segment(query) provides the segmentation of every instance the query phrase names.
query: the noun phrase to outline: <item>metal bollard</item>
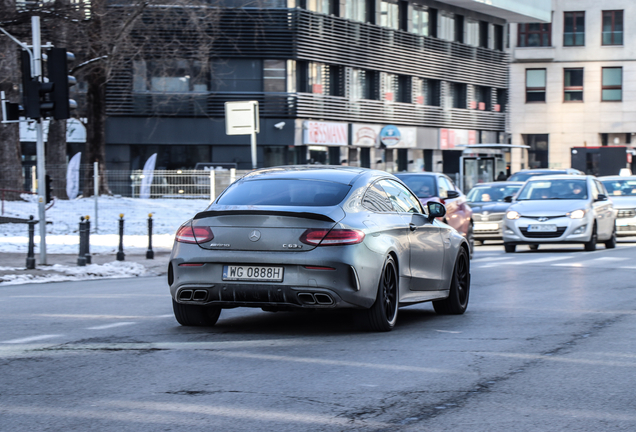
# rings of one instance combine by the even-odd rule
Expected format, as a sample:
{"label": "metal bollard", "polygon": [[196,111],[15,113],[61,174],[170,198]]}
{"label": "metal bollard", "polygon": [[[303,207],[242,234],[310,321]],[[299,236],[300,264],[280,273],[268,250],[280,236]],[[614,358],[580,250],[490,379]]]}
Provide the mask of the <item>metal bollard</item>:
{"label": "metal bollard", "polygon": [[79,251],[77,261],[77,266],[86,266],[85,242],[85,233],[86,225],[84,221],[84,216],[80,217],[79,230]]}
{"label": "metal bollard", "polygon": [[85,250],[86,264],[92,264],[92,257],[90,253],[90,217],[88,214],[85,218]]}
{"label": "metal bollard", "polygon": [[125,259],[125,255],[123,249],[123,245],[124,223],[124,214],[120,214],[119,227],[119,249],[116,256],[116,260],[119,261],[124,261]]}
{"label": "metal bollard", "polygon": [[34,255],[34,228],[38,221],[34,219],[34,215],[30,215],[28,223],[28,233],[29,239],[28,248],[28,252],[26,260],[26,269],[36,269],[36,261]]}
{"label": "metal bollard", "polygon": [[154,252],[152,249],[152,229],[153,225],[152,214],[151,212],[148,216],[148,249],[146,253],[146,259],[154,259]]}

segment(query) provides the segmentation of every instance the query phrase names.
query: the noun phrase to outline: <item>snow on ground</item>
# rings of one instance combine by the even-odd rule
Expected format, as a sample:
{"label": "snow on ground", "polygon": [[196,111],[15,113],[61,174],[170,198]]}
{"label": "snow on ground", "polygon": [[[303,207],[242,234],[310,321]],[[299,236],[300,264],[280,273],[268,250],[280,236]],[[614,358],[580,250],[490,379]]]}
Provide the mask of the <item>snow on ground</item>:
{"label": "snow on ground", "polygon": [[[141,252],[147,250],[148,214],[153,213],[153,248],[168,250],[172,247],[175,232],[181,224],[209,205],[209,200],[191,199],[144,199],[106,196],[100,196],[98,202],[98,231],[95,233],[95,198],[81,198],[74,200],[57,200],[46,213],[47,221],[54,222],[47,225],[47,253],[58,253],[67,254],[78,253],[79,238],[78,231],[81,216],[90,216],[91,226],[90,247],[91,253],[113,253],[117,251],[119,242],[118,229],[119,213],[124,214],[124,252]],[[28,224],[0,224],[0,252],[26,253],[28,248]],[[29,201],[4,201],[4,216],[28,219],[31,214],[37,219],[38,209],[34,196],[24,195]],[[36,255],[39,249],[39,227],[36,226],[35,235]]]}
{"label": "snow on ground", "polygon": [[[28,283],[41,283],[52,282],[73,281],[93,279],[112,278],[125,278],[145,275],[146,271],[145,267],[139,263],[131,262],[116,262],[106,263],[102,265],[95,264],[91,264],[84,267],[70,267],[57,264],[50,267],[50,269],[58,273],[49,273],[41,275],[23,274],[12,274],[0,276],[0,286],[21,284]],[[3,270],[23,270],[23,268],[10,268],[4,267]]]}

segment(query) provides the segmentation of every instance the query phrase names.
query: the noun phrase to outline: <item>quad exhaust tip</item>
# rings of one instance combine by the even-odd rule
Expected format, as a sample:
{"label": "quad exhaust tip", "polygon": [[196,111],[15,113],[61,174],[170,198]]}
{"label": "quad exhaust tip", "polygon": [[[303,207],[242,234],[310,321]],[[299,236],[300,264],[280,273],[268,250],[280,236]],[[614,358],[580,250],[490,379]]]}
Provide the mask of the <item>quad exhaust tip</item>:
{"label": "quad exhaust tip", "polygon": [[330,295],[322,293],[315,293],[317,294],[309,293],[299,293],[298,296],[299,301],[303,304],[310,305],[330,305],[334,304],[334,300]]}
{"label": "quad exhaust tip", "polygon": [[205,290],[186,290],[179,291],[178,299],[181,301],[205,301],[209,293]]}

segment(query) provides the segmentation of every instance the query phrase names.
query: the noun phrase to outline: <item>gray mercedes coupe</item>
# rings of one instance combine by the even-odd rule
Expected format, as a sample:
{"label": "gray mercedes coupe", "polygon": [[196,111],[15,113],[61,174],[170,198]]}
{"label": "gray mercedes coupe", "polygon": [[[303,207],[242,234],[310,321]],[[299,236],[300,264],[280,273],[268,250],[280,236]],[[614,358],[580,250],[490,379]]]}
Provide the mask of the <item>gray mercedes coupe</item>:
{"label": "gray mercedes coupe", "polygon": [[268,311],[307,309],[349,308],[357,311],[371,331],[390,331],[396,323],[399,307],[432,300],[436,312],[442,314],[463,314],[467,307],[470,287],[469,244],[455,229],[435,219],[444,216],[446,208],[440,203],[430,201],[424,209],[416,196],[397,178],[386,172],[346,166],[284,166],[253,171],[231,185],[205,210],[183,224],[177,231],[168,269],[168,277],[176,320],[184,326],[211,326],[216,323],[223,308],[258,307]]}

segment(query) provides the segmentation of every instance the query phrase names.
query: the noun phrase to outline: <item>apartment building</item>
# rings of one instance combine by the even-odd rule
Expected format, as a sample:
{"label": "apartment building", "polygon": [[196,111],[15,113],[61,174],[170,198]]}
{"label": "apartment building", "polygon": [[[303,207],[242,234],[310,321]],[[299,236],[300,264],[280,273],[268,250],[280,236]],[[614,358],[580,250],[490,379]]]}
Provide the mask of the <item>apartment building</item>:
{"label": "apartment building", "polygon": [[636,42],[634,30],[629,24],[636,15],[636,2],[629,0],[552,0],[552,23],[518,23],[510,25],[511,56],[510,89],[510,130],[513,144],[524,144],[531,147],[527,150],[514,150],[512,154],[512,171],[527,168],[559,168],[570,167],[573,147],[631,146],[636,130]]}

